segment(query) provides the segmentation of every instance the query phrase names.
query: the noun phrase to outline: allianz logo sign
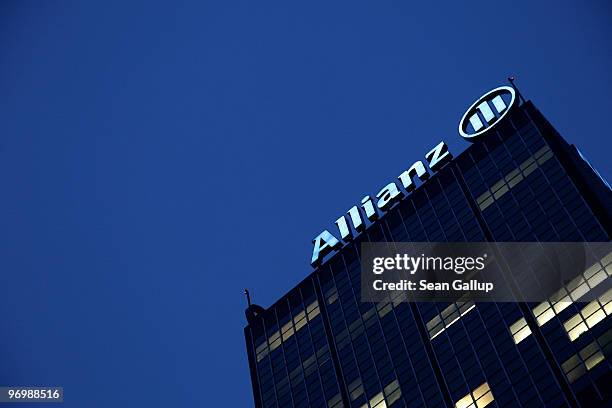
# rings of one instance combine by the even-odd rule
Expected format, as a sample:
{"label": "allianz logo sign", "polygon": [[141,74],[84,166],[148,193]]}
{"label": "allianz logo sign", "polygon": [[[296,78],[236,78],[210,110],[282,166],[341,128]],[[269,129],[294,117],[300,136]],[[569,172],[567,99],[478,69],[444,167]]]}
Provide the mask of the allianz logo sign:
{"label": "allianz logo sign", "polygon": [[[415,162],[398,176],[396,181],[392,181],[386,185],[373,197],[366,195],[359,204],[352,207],[335,221],[337,229],[337,236],[326,229],[313,239],[313,248],[311,264],[314,268],[321,265],[327,255],[339,249],[346,243],[352,240],[368,228],[386,212],[416,188],[415,180],[425,181],[453,158],[446,143],[442,141],[424,156],[427,167],[421,159]],[[516,103],[516,93],[513,87],[503,86],[490,91],[477,100],[464,114],[459,124],[459,132],[461,136],[470,141],[474,141],[502,120]]]}
{"label": "allianz logo sign", "polygon": [[476,138],[489,130],[507,114],[516,101],[516,93],[513,87],[503,86],[490,91],[477,100],[464,114],[459,124],[459,132],[461,136],[469,140]]}

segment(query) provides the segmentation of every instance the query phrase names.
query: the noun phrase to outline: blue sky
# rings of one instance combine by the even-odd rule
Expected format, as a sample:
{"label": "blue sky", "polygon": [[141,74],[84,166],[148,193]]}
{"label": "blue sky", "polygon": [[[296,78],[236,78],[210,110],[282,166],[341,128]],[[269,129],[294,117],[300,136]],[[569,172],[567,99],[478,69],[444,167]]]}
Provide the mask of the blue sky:
{"label": "blue sky", "polygon": [[514,74],[523,94],[534,102],[569,141],[576,144],[606,178],[612,178],[609,129],[612,61],[611,10],[607,1],[464,2],[257,2],[228,0],[219,2],[50,2],[6,1],[0,5],[0,318],[0,384],[64,385],[67,407],[135,406],[250,407],[252,398],[242,330],[245,325],[243,287],[250,288],[255,302],[267,306],[309,273],[310,240],[368,192],[373,193],[443,139],[456,155],[468,145],[457,134],[458,119],[476,98]]}

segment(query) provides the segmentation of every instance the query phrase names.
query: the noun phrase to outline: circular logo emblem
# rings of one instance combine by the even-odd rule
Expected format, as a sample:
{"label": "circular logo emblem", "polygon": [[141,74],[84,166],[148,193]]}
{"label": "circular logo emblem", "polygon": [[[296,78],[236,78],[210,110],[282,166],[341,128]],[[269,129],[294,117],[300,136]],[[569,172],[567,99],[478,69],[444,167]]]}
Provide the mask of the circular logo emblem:
{"label": "circular logo emblem", "polygon": [[470,107],[463,116],[459,124],[459,132],[461,136],[468,140],[472,141],[489,130],[503,118],[510,110],[514,105],[516,101],[516,94],[514,88],[509,86],[503,86],[492,90],[481,97],[473,104]]}

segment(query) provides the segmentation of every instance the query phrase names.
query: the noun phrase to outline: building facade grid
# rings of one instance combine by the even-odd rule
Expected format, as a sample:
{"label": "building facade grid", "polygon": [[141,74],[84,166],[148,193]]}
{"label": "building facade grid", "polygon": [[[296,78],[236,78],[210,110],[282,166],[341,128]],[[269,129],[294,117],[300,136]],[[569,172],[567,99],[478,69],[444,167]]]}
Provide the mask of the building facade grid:
{"label": "building facade grid", "polygon": [[[588,305],[568,297],[556,304],[482,303],[408,303],[399,298],[376,304],[360,301],[360,242],[481,242],[593,242],[610,241],[610,229],[578,181],[576,173],[585,173],[578,157],[529,101],[513,112],[482,141],[474,144],[394,207],[269,309],[245,328],[256,407],[370,407],[554,407],[603,406],[610,401],[611,362],[612,336],[609,297]],[[612,255],[594,266],[597,279],[609,279],[612,274]],[[526,270],[518,279],[527,279],[538,271]],[[568,328],[575,320],[578,335],[574,338]],[[583,287],[591,289],[588,276]]]}

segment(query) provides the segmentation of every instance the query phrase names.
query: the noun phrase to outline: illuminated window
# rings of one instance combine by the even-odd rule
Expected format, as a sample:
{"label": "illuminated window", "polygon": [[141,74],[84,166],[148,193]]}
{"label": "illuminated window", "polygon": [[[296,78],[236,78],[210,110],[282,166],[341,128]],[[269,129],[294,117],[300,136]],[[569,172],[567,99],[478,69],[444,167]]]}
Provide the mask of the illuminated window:
{"label": "illuminated window", "polygon": [[259,345],[256,349],[256,354],[257,360],[258,362],[262,360],[268,353],[268,345],[266,341],[263,342],[263,343]]}
{"label": "illuminated window", "polygon": [[368,403],[362,405],[360,408],[386,408],[393,403],[398,400],[401,396],[401,389],[399,388],[399,384],[397,380],[394,380],[385,387],[382,392],[380,392],[370,399]]}
{"label": "illuminated window", "polygon": [[389,405],[393,404],[396,401],[401,397],[401,390],[399,386],[399,384],[397,380],[395,380],[392,382],[384,388],[383,392],[385,396],[386,403]]}
{"label": "illuminated window", "polygon": [[[582,274],[575,278],[545,301],[536,306],[532,311],[540,327],[549,321],[556,315],[560,313],[573,303],[576,302],[591,290],[612,276],[612,252],[611,252],[589,268]],[[566,330],[572,330],[570,337],[574,336],[574,339],[589,328],[585,318],[583,320],[579,313],[566,322]],[[603,316],[600,311],[592,315],[586,311],[590,318],[589,322],[592,324]],[[605,314],[610,315],[610,305],[607,301],[608,306],[603,308]],[[529,336],[530,331],[525,336]]]}
{"label": "illuminated window", "polygon": [[281,336],[283,341],[285,341],[294,334],[294,327],[292,322],[290,321],[281,328]]}
{"label": "illuminated window", "polygon": [[272,351],[279,347],[281,345],[281,341],[280,332],[277,331],[270,336],[268,340],[269,342],[270,351]]}
{"label": "illuminated window", "polygon": [[305,311],[301,311],[294,317],[295,331],[297,331],[306,325],[307,321],[306,319],[306,315]]}
{"label": "illuminated window", "polygon": [[320,314],[320,311],[319,306],[317,300],[309,305],[308,306],[306,310],[307,312],[308,320],[310,321]]}
{"label": "illuminated window", "polygon": [[608,330],[604,335],[600,336],[597,340],[590,343],[576,354],[572,356],[562,364],[564,372],[570,382],[573,382],[604,360],[604,353],[602,353],[601,348],[606,349],[612,344],[612,330]]}
{"label": "illuminated window", "polygon": [[365,404],[361,407],[363,408],[367,408],[368,406],[371,408],[387,408],[387,406],[382,392],[381,392],[377,394],[371,399],[370,398],[369,405]]}
{"label": "illuminated window", "polygon": [[575,340],[582,334],[603,320],[612,313],[612,288],[596,300],[589,303],[577,314],[573,316],[564,323],[564,327],[571,341]]}
{"label": "illuminated window", "polygon": [[429,321],[426,326],[430,337],[432,340],[449,327],[456,322],[463,316],[473,309],[476,306],[472,300],[467,302],[457,302],[450,305],[439,314]]}
{"label": "illuminated window", "polygon": [[256,356],[257,362],[261,361],[265,356],[276,349],[285,341],[302,328],[310,321],[320,314],[319,306],[317,300],[308,305],[305,311],[304,310],[300,312],[290,321],[284,325],[280,330],[275,332],[268,337],[269,338],[256,347]]}
{"label": "illuminated window", "polygon": [[525,161],[517,168],[508,173],[508,174],[496,183],[487,191],[479,196],[476,201],[481,211],[483,211],[520,182],[535,170],[539,166],[541,165],[554,155],[547,145],[539,150],[531,157]]}
{"label": "illuminated window", "polygon": [[525,318],[520,318],[519,320],[510,326],[510,331],[513,337],[515,344],[519,344],[523,340],[531,334],[531,330],[527,324]]}
{"label": "illuminated window", "polygon": [[494,399],[493,395],[489,387],[488,383],[485,382],[470,393],[455,403],[455,408],[481,408],[485,407],[491,403]]}
{"label": "illuminated window", "polygon": [[572,302],[567,289],[563,287],[546,301],[541,303],[533,309],[533,313],[536,318],[537,322],[540,327],[552,319],[555,315],[559,313],[569,306]]}

